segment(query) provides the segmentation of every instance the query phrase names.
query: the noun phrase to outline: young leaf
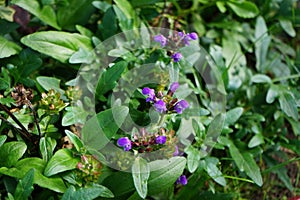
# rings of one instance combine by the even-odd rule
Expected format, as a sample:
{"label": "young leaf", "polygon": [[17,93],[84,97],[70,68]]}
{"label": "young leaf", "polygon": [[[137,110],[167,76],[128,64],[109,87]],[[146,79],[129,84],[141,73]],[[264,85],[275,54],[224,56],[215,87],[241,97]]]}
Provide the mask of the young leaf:
{"label": "young leaf", "polygon": [[50,56],[62,62],[67,62],[72,55],[77,51],[78,51],[80,47],[88,50],[92,50],[93,48],[91,43],[91,39],[85,36],[76,33],[72,33],[57,31],[46,31],[42,32],[38,32],[25,36],[20,41],[25,45],[39,52]]}
{"label": "young leaf", "polygon": [[234,125],[235,122],[240,118],[242,114],[244,109],[241,107],[238,107],[234,108],[228,111],[226,114],[225,123],[224,121],[225,125],[225,126]]}
{"label": "young leaf", "polygon": [[255,41],[256,39],[255,46],[255,54],[257,62],[256,63],[256,68],[258,71],[262,71],[263,67],[264,63],[265,65],[268,50],[271,39],[272,38],[268,35],[268,31],[266,23],[263,17],[259,16],[256,21],[255,30]]}
{"label": "young leaf", "polygon": [[282,110],[287,116],[291,117],[295,120],[297,121],[299,118],[299,116],[296,102],[293,96],[288,92],[281,92],[279,96],[279,100],[280,106]]}
{"label": "young leaf", "polygon": [[127,66],[127,62],[123,61],[119,61],[121,62],[118,62],[113,66],[107,69],[101,76],[97,85],[96,91],[96,95],[100,96],[111,90],[116,86],[116,82],[121,76],[121,75]]}
{"label": "young leaf", "polygon": [[278,90],[277,86],[272,84],[270,88],[268,90],[266,97],[266,102],[270,104],[273,103],[278,96]]}
{"label": "young leaf", "polygon": [[60,81],[62,80],[52,77],[41,76],[37,77],[37,81],[45,90],[50,91],[48,90],[53,89],[58,92],[62,95],[64,95],[64,89],[63,91],[60,87]]}
{"label": "young leaf", "polygon": [[68,126],[79,123],[82,124],[84,124],[89,113],[82,108],[83,107],[75,106],[77,107],[73,106],[71,107],[67,107],[65,110],[67,111],[64,115],[62,119],[62,126]]}
{"label": "young leaf", "polygon": [[199,151],[191,145],[185,150],[185,153],[187,153],[187,165],[188,169],[191,173],[195,172],[198,167],[199,163],[201,157]]}
{"label": "young leaf", "polygon": [[226,1],[227,5],[240,17],[245,18],[253,18],[258,15],[259,11],[255,4],[251,2],[247,1]]}
{"label": "young leaf", "polygon": [[251,82],[256,83],[270,83],[272,82],[270,78],[266,75],[262,74],[257,74],[251,77]]}
{"label": "young leaf", "polygon": [[259,145],[264,143],[264,138],[262,134],[258,134],[254,135],[251,139],[248,144],[248,147],[251,148],[258,146],[259,146]]}
{"label": "young leaf", "polygon": [[53,155],[53,152],[56,146],[56,140],[50,137],[42,137],[40,140],[39,146],[40,150],[40,152],[42,155],[43,160],[47,162],[50,160]]}
{"label": "young leaf", "polygon": [[100,149],[104,147],[117,132],[119,128],[127,117],[129,110],[127,107],[123,106],[117,106],[110,109],[108,109],[99,113],[86,122],[82,130],[82,141],[87,145],[92,148],[96,149]]}
{"label": "young leaf", "polygon": [[292,21],[289,20],[285,18],[281,18],[280,17],[279,22],[282,28],[289,36],[294,37],[296,36],[296,32],[294,28],[293,27]]}
{"label": "young leaf", "polygon": [[17,200],[23,200],[28,199],[28,198],[33,190],[34,189],[33,185],[34,175],[34,169],[30,169],[26,174],[19,182],[14,193],[14,199]]}
{"label": "young leaf", "polygon": [[10,142],[6,143],[0,147],[0,167],[9,167],[14,166],[21,157],[22,157],[25,152],[27,148],[26,144],[24,142],[20,142],[14,141],[15,142]]}
{"label": "young leaf", "polygon": [[150,175],[150,168],[147,162],[147,161],[140,157],[137,157],[134,162],[132,168],[132,175],[135,187],[137,191],[141,198],[146,198],[148,190],[147,182]]}
{"label": "young leaf", "polygon": [[84,146],[82,142],[79,137],[70,131],[69,130],[65,130],[66,135],[67,135],[70,140],[74,145],[77,151],[80,152],[80,151]]}
{"label": "young leaf", "polygon": [[207,157],[205,160],[206,166],[207,167],[205,167],[208,174],[213,180],[223,186],[226,186],[226,181],[224,177],[222,176],[222,172],[220,171],[216,165],[218,164],[219,160],[216,158],[211,157]]}
{"label": "young leaf", "polygon": [[22,48],[18,45],[13,42],[10,41],[1,36],[0,37],[0,58],[4,58],[8,57],[12,55],[18,54],[21,50]]}
{"label": "young leaf", "polygon": [[66,149],[61,149],[56,152],[47,164],[44,171],[45,176],[49,176],[48,177],[65,171],[75,169],[77,164],[80,160],[79,158],[73,156],[72,152],[68,149],[64,148]]}

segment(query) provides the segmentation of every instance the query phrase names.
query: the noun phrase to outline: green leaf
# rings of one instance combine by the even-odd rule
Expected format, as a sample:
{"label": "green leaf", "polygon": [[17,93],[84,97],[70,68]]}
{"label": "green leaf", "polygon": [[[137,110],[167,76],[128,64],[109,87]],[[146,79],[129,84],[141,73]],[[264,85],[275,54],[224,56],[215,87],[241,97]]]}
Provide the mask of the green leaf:
{"label": "green leaf", "polygon": [[15,13],[15,10],[13,8],[9,7],[1,6],[0,4],[0,19],[4,19],[8,21],[13,22],[13,17]]}
{"label": "green leaf", "polygon": [[272,83],[272,81],[267,75],[261,74],[257,74],[251,77],[251,82],[256,83]]}
{"label": "green leaf", "polygon": [[46,31],[42,32],[37,32],[26,36],[21,38],[21,42],[25,45],[41,53],[45,54],[54,58],[62,62],[67,62],[72,55],[77,51],[78,51],[80,47],[87,50],[92,50],[93,48],[91,43],[91,39],[85,36],[75,33],[71,33],[59,31]]}
{"label": "green leaf", "polygon": [[18,54],[21,50],[22,48],[18,45],[13,42],[12,42],[1,36],[0,37],[0,58],[4,58],[8,57],[12,55]]}
{"label": "green leaf", "polygon": [[92,200],[98,197],[113,198],[114,196],[111,191],[107,188],[101,185],[97,184],[93,184],[86,187],[78,189],[77,192],[74,186],[70,186],[63,196],[62,199],[63,200],[83,200],[81,199],[88,200]]}
{"label": "green leaf", "polygon": [[281,92],[279,96],[279,100],[280,106],[282,110],[287,116],[291,117],[295,120],[297,121],[299,118],[298,110],[297,108],[297,104],[293,95],[289,92]]}
{"label": "green leaf", "polygon": [[24,78],[30,76],[30,74],[41,67],[42,65],[42,60],[38,55],[38,54],[33,51],[29,49],[25,49],[21,51],[19,55],[20,59],[20,64],[17,65],[19,65],[18,70],[19,73],[21,78]]}
{"label": "green leaf", "polygon": [[237,15],[240,17],[245,18],[253,18],[258,15],[259,11],[255,4],[251,2],[247,1],[236,1],[230,0],[232,1],[226,1],[227,4],[235,13]]}
{"label": "green leaf", "polygon": [[47,164],[44,171],[45,176],[49,176],[48,177],[59,173],[62,172],[70,170],[75,169],[77,164],[80,160],[79,158],[73,156],[73,154],[70,150],[65,148],[66,149],[61,149],[56,152]]}
{"label": "green leaf", "polygon": [[1,147],[5,142],[7,138],[7,136],[5,135],[1,135],[0,138],[0,149]]}
{"label": "green leaf", "polygon": [[84,124],[89,113],[82,108],[83,107],[75,106],[77,107],[71,106],[73,107],[67,107],[65,110],[67,111],[64,115],[62,119],[62,126],[68,126],[79,123],[82,124]]}
{"label": "green leaf", "polygon": [[5,167],[9,167],[14,166],[17,162],[23,155],[25,152],[27,148],[26,144],[24,142],[20,142],[14,141],[15,142],[10,142],[3,144],[0,148],[0,167],[4,166]]}
{"label": "green leaf", "polygon": [[106,70],[101,76],[97,85],[96,92],[97,95],[99,96],[104,94],[110,90],[111,90],[116,86],[116,82],[121,76],[121,75],[127,66],[127,62],[123,61],[119,61],[121,62],[118,62],[114,65]]}
{"label": "green leaf", "polygon": [[19,179],[19,182],[14,193],[14,199],[17,200],[23,200],[28,199],[28,198],[33,190],[34,189],[33,185],[34,175],[34,169],[30,169],[20,181]]}
{"label": "green leaf", "polygon": [[53,8],[49,5],[47,5],[41,6],[38,0],[12,0],[11,3],[15,4],[26,10],[37,17],[44,22],[55,28],[59,30],[62,29],[58,26],[57,22],[57,18]]}
{"label": "green leaf", "polygon": [[79,0],[68,0],[66,4],[61,4],[57,6],[57,19],[59,26],[65,29],[69,29],[73,30],[75,26],[75,25],[79,24],[82,25],[86,24],[93,13],[96,9],[93,7],[92,2],[94,0],[83,0],[85,1]]}
{"label": "green leaf", "polygon": [[86,122],[82,130],[82,141],[83,141],[85,145],[87,145],[92,148],[99,149],[103,148],[111,139],[117,132],[119,128],[122,124],[126,118],[129,112],[128,108],[124,106],[117,106],[110,109],[108,109],[99,113]]}
{"label": "green leaf", "polygon": [[195,172],[199,165],[200,159],[201,157],[199,151],[191,145],[186,148],[185,152],[187,155],[187,165],[189,172],[193,173],[194,172]]}
{"label": "green leaf", "polygon": [[43,160],[47,162],[50,160],[53,155],[53,152],[56,146],[56,140],[50,137],[42,137],[40,140],[39,144],[40,152],[42,155]]}
{"label": "green leaf", "polygon": [[261,174],[260,169],[257,165],[251,154],[248,152],[240,152],[238,148],[234,145],[232,141],[225,137],[221,136],[218,139],[220,143],[227,146],[229,149],[230,154],[233,159],[240,170],[241,172],[245,171],[245,172],[258,186],[262,186],[263,183]]}
{"label": "green leaf", "polygon": [[216,5],[220,11],[221,13],[225,13],[227,9],[226,10],[225,3],[226,2],[218,1],[217,0]]}
{"label": "green leaf", "polygon": [[14,168],[8,168],[4,167],[0,168],[0,174],[4,174],[8,176],[14,177],[20,179],[24,177],[27,172],[33,168],[35,169],[34,179],[34,183],[40,186],[41,187],[46,188],[50,190],[52,190],[56,192],[63,193],[66,189],[65,185],[62,179],[57,177],[54,177],[48,178],[42,175],[42,173],[44,170],[46,163],[46,162],[39,158],[31,157],[33,158],[26,158],[19,161],[17,163]]}
{"label": "green leaf", "polygon": [[234,125],[234,124],[241,116],[244,110],[242,107],[237,107],[235,108],[234,108],[228,111],[226,114],[225,123],[224,121],[225,125],[225,126]]}
{"label": "green leaf", "polygon": [[175,183],[178,177],[182,174],[186,164],[186,159],[183,157],[176,156],[178,157],[172,157],[171,159],[167,160],[159,160],[148,163],[150,164],[150,172],[151,170],[150,176],[148,182],[148,194],[157,194],[162,191],[168,188]]}
{"label": "green leaf", "polygon": [[72,143],[73,143],[77,151],[80,152],[81,150],[84,146],[82,142],[79,137],[72,132],[68,130],[65,130],[66,135],[67,135],[71,142]]}
{"label": "green leaf", "polygon": [[120,10],[123,12],[127,19],[134,19],[135,17],[135,12],[130,3],[126,0],[114,0],[114,1]]}
{"label": "green leaf", "polygon": [[77,51],[70,57],[69,62],[72,64],[77,64],[84,63],[91,64],[95,58],[95,57],[92,51],[87,50],[82,48],[78,48],[80,49]]}
{"label": "green leaf", "polygon": [[266,97],[266,102],[270,104],[273,103],[278,96],[278,87],[275,85],[271,85],[271,86],[268,90]]}
{"label": "green leaf", "polygon": [[64,89],[63,91],[60,87],[60,81],[62,80],[53,77],[39,76],[40,77],[36,77],[38,78],[36,79],[39,84],[47,91],[50,91],[48,90],[53,89],[58,92],[62,95],[64,95]]}
{"label": "green leaf", "polygon": [[259,145],[264,143],[264,138],[262,134],[258,134],[254,135],[251,139],[248,144],[248,147],[251,148],[258,146],[259,146]]}
{"label": "green leaf", "polygon": [[135,187],[137,191],[141,198],[146,198],[148,190],[147,186],[147,182],[150,175],[150,168],[147,162],[147,161],[140,157],[137,157],[134,162],[132,166],[132,175]]}
{"label": "green leaf", "polygon": [[103,12],[106,12],[110,7],[111,9],[111,4],[107,3],[108,2],[97,1],[93,1],[92,4],[93,6],[99,9]]}
{"label": "green leaf", "polygon": [[255,40],[256,40],[255,44],[255,48],[256,64],[256,68],[258,71],[262,71],[263,68],[266,61],[267,54],[271,38],[268,34],[268,31],[267,26],[263,17],[259,16],[256,21],[255,30]]}
{"label": "green leaf", "polygon": [[205,160],[206,166],[205,168],[208,174],[214,181],[223,186],[226,186],[226,181],[221,172],[216,165],[218,164],[219,160],[216,158],[211,157],[207,157]]}
{"label": "green leaf", "polygon": [[282,28],[289,36],[294,37],[296,36],[296,32],[291,21],[285,18],[281,18],[280,17],[279,22]]}

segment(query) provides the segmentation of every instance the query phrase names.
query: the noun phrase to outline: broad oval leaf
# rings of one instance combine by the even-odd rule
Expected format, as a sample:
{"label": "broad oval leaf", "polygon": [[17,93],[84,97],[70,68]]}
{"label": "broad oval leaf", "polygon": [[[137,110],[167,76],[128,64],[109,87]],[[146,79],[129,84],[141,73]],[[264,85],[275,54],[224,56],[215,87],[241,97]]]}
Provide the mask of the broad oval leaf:
{"label": "broad oval leaf", "polygon": [[14,166],[21,157],[22,157],[25,152],[27,148],[26,144],[23,142],[19,142],[13,141],[15,142],[10,142],[3,144],[0,148],[0,167],[9,167]]}
{"label": "broad oval leaf", "polygon": [[25,45],[41,53],[45,54],[54,58],[62,62],[67,62],[72,55],[79,50],[80,47],[88,50],[92,50],[93,48],[91,43],[91,39],[85,36],[76,33],[72,33],[55,31],[45,31],[43,32],[37,32],[26,36],[21,39],[21,42]]}
{"label": "broad oval leaf", "polygon": [[75,169],[77,164],[80,160],[80,159],[73,156],[72,152],[68,149],[64,148],[66,149],[61,149],[56,152],[47,164],[44,171],[44,175],[49,177],[50,176],[69,170]]}
{"label": "broad oval leaf", "polygon": [[187,152],[187,166],[190,173],[191,171],[191,173],[195,172],[199,165],[200,158],[201,158],[200,154],[198,150],[192,146],[189,146],[185,151],[186,154]]}
{"label": "broad oval leaf", "polygon": [[262,74],[257,74],[253,76],[252,75],[251,81],[255,83],[270,83],[272,82],[270,78],[266,75]]}
{"label": "broad oval leaf", "polygon": [[183,157],[176,156],[178,157],[172,157],[171,159],[167,160],[162,160],[154,161],[149,163],[151,172],[150,175],[148,182],[148,193],[151,194],[157,194],[162,191],[169,187],[176,182],[177,178],[182,174],[186,164],[186,159]]}
{"label": "broad oval leaf", "polygon": [[238,107],[234,108],[230,110],[226,113],[225,124],[226,126],[233,125],[234,125],[234,124],[241,116],[244,110],[242,107]]}

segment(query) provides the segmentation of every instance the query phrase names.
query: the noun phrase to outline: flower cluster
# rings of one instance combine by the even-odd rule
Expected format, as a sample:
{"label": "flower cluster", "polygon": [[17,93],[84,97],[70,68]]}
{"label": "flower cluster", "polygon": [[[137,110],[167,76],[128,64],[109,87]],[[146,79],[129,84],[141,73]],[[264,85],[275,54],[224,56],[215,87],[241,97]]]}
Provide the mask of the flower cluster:
{"label": "flower cluster", "polygon": [[179,100],[179,102],[177,98],[172,98],[173,95],[179,86],[179,82],[175,82],[171,84],[168,92],[167,95],[163,95],[163,94],[160,90],[156,96],[154,89],[149,89],[151,88],[146,87],[142,89],[142,94],[147,96],[146,101],[147,102],[151,102],[159,113],[176,112],[181,115],[183,111],[189,107],[189,105],[187,101],[183,100]]}
{"label": "flower cluster", "polygon": [[101,173],[102,166],[101,164],[94,156],[90,155],[82,155],[81,157],[81,161],[77,163],[77,166],[76,166],[79,171],[78,172],[79,177],[81,177],[84,182],[87,183],[92,181],[93,182],[97,182],[98,180],[98,178]]}
{"label": "flower cluster", "polygon": [[[197,33],[194,32],[185,34],[184,32],[179,32],[173,36],[169,36],[167,39],[164,35],[161,34],[154,36],[154,41],[159,42],[161,46],[161,47],[165,47],[168,43],[169,44],[171,48],[179,49],[178,48],[178,47],[183,46],[188,46],[190,45],[190,41],[199,39]],[[183,57],[181,53],[177,51],[173,52],[171,52],[171,57],[174,62],[179,62],[182,58]]]}
{"label": "flower cluster", "polygon": [[137,150],[139,153],[150,152],[158,149],[165,145],[167,141],[167,137],[164,129],[159,129],[161,130],[157,133],[153,134],[147,133],[145,129],[141,129],[140,133],[135,135],[134,136],[132,140],[127,137],[122,137],[117,140],[117,145],[123,148],[124,151],[128,151],[132,149]]}

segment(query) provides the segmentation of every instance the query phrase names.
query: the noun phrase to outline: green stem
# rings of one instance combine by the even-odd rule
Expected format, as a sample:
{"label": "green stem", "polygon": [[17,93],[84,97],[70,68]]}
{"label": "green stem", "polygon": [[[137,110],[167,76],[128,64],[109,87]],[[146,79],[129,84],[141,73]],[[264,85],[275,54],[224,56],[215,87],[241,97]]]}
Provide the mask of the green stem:
{"label": "green stem", "polygon": [[226,175],[222,177],[227,178],[238,180],[247,182],[252,183],[254,183],[254,181],[248,179],[236,177],[227,175]]}
{"label": "green stem", "polygon": [[300,74],[293,74],[295,75],[283,76],[285,77],[276,78],[272,80],[273,84],[275,82],[279,82],[279,81],[291,79],[298,78],[300,77]]}

